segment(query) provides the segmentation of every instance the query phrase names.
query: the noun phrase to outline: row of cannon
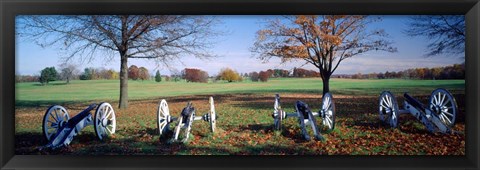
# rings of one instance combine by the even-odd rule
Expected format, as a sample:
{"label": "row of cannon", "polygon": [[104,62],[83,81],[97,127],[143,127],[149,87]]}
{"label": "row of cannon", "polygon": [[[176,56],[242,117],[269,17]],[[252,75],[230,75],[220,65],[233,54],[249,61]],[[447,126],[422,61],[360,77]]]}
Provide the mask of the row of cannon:
{"label": "row of cannon", "polygon": [[[452,133],[451,128],[455,122],[458,110],[456,101],[452,94],[446,90],[439,88],[432,92],[428,104],[424,104],[411,96],[407,93],[404,93],[405,102],[401,110],[395,97],[391,92],[387,91],[382,92],[379,98],[379,116],[381,121],[394,128],[398,127],[398,118],[400,114],[411,114],[416,118],[431,132]],[[116,132],[116,118],[114,110],[109,103],[104,102],[99,104],[92,104],[71,119],[67,111],[64,107],[58,105],[54,105],[48,108],[44,116],[42,127],[43,135],[49,143],[44,147],[53,148],[57,148],[63,146],[68,146],[75,136],[84,128],[93,124],[96,136],[99,140],[103,140]],[[273,114],[273,129],[277,131],[282,130],[282,123],[289,118],[297,118],[304,139],[309,140],[311,138],[307,130],[308,125],[312,128],[313,135],[315,139],[320,140],[324,139],[320,131],[323,127],[332,131],[335,127],[335,120],[336,116],[334,99],[331,93],[326,92],[322,97],[322,101],[320,109],[316,112],[312,111],[307,104],[302,101],[296,101],[295,106],[295,111],[290,113],[286,112],[281,106],[280,98],[279,94],[275,94]],[[178,117],[171,116],[167,101],[163,99],[159,102],[157,113],[157,128],[160,136],[165,135],[172,123],[176,123],[170,142],[187,142],[189,138],[193,123],[196,121],[205,121],[209,123],[211,133],[214,133],[216,129],[216,121],[218,118],[215,111],[214,99],[210,96],[209,101],[209,110],[201,116],[197,116],[197,111],[191,102],[188,102]],[[321,129],[317,125],[316,116],[321,118]],[[93,116],[90,112],[95,109]]]}

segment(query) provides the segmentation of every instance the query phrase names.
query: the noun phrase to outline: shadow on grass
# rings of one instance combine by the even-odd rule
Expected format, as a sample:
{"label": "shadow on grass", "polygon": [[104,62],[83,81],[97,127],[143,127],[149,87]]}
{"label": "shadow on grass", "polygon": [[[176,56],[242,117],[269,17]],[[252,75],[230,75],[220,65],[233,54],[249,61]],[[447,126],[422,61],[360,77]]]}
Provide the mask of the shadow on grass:
{"label": "shadow on grass", "polygon": [[159,132],[157,128],[147,128],[143,130],[139,130],[137,133],[137,134],[141,134],[145,133],[152,136],[158,136],[159,134]]}
{"label": "shadow on grass", "polygon": [[267,145],[259,145],[255,146],[243,146],[240,150],[236,149],[231,149],[222,147],[198,146],[188,146],[185,148],[195,153],[203,155],[213,154],[222,155],[281,155],[285,154],[290,155],[321,155],[321,152],[317,152],[308,148],[299,147],[293,146],[289,146]]}
{"label": "shadow on grass", "polygon": [[48,107],[54,105],[62,105],[62,106],[66,105],[85,104],[85,109],[90,101],[73,101],[55,100],[41,100],[37,101],[23,100],[16,100],[15,103],[15,107]]}
{"label": "shadow on grass", "polygon": [[359,122],[355,121],[352,125],[352,126],[356,126],[361,128],[370,129],[386,129],[391,128],[390,125],[387,124],[379,120],[376,122]]}
{"label": "shadow on grass", "polygon": [[65,85],[69,85],[65,82],[51,82],[45,85],[40,84],[42,83],[34,84],[32,85],[37,86],[54,86]]}
{"label": "shadow on grass", "polygon": [[[239,132],[240,131],[250,131],[253,133],[269,134],[278,133],[284,137],[291,139],[296,143],[302,143],[309,142],[309,140],[305,140],[303,134],[302,136],[301,130],[299,127],[288,125],[283,125],[281,130],[279,131],[275,131],[273,125],[274,124],[249,124],[251,125],[246,125],[238,127]],[[312,138],[313,141],[313,132],[309,134]],[[310,132],[311,128],[312,127],[308,126],[307,128]]]}
{"label": "shadow on grass", "polygon": [[70,149],[65,147],[62,147],[57,149],[43,148],[48,142],[45,138],[42,133],[16,133],[15,136],[15,154],[18,155],[36,155],[40,154],[47,155],[55,155],[60,154],[71,153]]}
{"label": "shadow on grass", "polygon": [[45,138],[42,133],[30,132],[24,132],[20,133],[15,133],[15,147],[24,147],[41,146],[46,145],[48,141]]}
{"label": "shadow on grass", "polygon": [[[237,101],[241,101],[241,103],[232,104],[234,105],[232,106],[239,107],[253,109],[271,109],[273,112],[273,108],[275,100],[274,96],[271,97],[238,97],[234,100]],[[319,98],[308,98],[288,97],[281,97],[280,100],[281,107],[288,110],[292,110],[294,109],[294,105],[296,101],[302,101],[308,104],[311,110],[315,112],[319,110],[317,110],[320,106],[321,102]]]}
{"label": "shadow on grass", "polygon": [[238,129],[238,130],[243,131],[248,130],[258,133],[258,132],[262,132],[263,131],[268,133],[273,132],[273,123],[272,125],[260,124],[248,124],[250,125],[240,126]]}

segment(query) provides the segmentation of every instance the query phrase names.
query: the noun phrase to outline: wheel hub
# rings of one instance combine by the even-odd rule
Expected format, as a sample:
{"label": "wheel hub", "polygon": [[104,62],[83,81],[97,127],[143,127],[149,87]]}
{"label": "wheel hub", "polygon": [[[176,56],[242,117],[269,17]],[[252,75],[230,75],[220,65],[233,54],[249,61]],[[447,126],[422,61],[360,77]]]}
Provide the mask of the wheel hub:
{"label": "wheel hub", "polygon": [[171,122],[171,116],[169,115],[167,115],[166,118],[167,123]]}
{"label": "wheel hub", "polygon": [[61,128],[65,126],[67,122],[63,120],[59,120],[61,121],[58,123],[59,128]]}
{"label": "wheel hub", "polygon": [[385,111],[385,113],[392,113],[393,111],[394,110],[390,108],[386,108]]}
{"label": "wheel hub", "polygon": [[108,119],[105,119],[105,118],[101,120],[101,124],[104,128],[105,127],[108,125]]}
{"label": "wheel hub", "polygon": [[436,104],[433,108],[433,111],[438,114],[443,110],[441,106],[437,105]]}

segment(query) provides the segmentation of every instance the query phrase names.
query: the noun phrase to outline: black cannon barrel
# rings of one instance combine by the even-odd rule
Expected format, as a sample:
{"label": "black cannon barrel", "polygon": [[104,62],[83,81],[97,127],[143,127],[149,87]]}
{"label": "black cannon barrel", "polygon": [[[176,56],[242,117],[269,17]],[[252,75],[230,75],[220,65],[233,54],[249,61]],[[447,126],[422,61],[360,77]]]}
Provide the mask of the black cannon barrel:
{"label": "black cannon barrel", "polygon": [[416,108],[418,108],[420,110],[425,110],[425,108],[426,108],[424,104],[423,104],[419,101],[411,96],[407,93],[404,93],[405,100],[410,104]]}
{"label": "black cannon barrel", "polygon": [[302,101],[297,101],[296,103],[296,107],[298,110],[296,111],[299,111],[304,117],[304,119],[308,119],[308,113],[311,112],[308,106],[308,104],[307,104]]}
{"label": "black cannon barrel", "polygon": [[195,109],[191,103],[192,102],[188,102],[186,107],[184,108],[183,109],[181,113],[181,115],[183,118],[182,123],[186,123],[189,116],[195,112]]}
{"label": "black cannon barrel", "polygon": [[94,109],[97,105],[98,104],[92,104],[87,107],[89,108],[87,108],[69,120],[67,124],[66,123],[66,127],[72,128],[76,126],[76,124],[82,120],[90,114],[90,111]]}
{"label": "black cannon barrel", "polygon": [[188,102],[186,107],[184,107],[181,113],[181,115],[185,117],[185,118],[191,115],[195,110],[195,109],[191,103],[189,102]]}

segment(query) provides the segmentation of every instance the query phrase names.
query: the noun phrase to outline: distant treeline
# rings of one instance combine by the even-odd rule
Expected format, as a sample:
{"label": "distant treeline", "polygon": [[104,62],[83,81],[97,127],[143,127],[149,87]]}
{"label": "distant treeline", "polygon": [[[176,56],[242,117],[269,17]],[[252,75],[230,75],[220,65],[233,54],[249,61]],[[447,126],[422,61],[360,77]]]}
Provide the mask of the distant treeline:
{"label": "distant treeline", "polygon": [[[195,68],[186,68],[181,71],[171,71],[172,75],[161,75],[159,71],[156,72],[155,76],[151,76],[148,69],[144,67],[138,67],[132,64],[128,69],[128,75],[130,80],[154,80],[158,82],[163,81],[178,81],[183,80],[187,82],[199,82],[206,83],[210,79],[215,82],[223,80],[229,82],[239,82],[248,79],[254,82],[265,82],[272,78],[286,78],[293,77],[297,78],[320,77],[320,73],[316,71],[299,68],[295,68],[291,71],[282,69],[270,69],[258,72],[240,73],[230,68],[222,68],[216,76],[209,76],[207,72],[203,70]],[[407,69],[403,71],[387,71],[384,73],[372,73],[364,74],[360,73],[354,74],[342,74],[332,75],[332,78],[368,79],[391,79],[395,78],[400,79],[465,79],[465,64],[455,64],[453,65],[444,67]],[[16,75],[16,82],[39,82],[47,85],[49,81],[62,80],[92,80],[119,80],[119,72],[112,69],[98,68],[89,67],[85,68],[83,72],[78,71],[78,69],[71,65],[60,67],[59,73],[54,67],[47,67],[40,72],[40,75]]]}
{"label": "distant treeline", "polygon": [[[16,82],[40,82],[43,84],[48,84],[48,81],[65,80],[65,81],[74,80],[119,80],[119,72],[112,69],[98,68],[89,67],[85,68],[83,72],[80,72],[75,66],[69,65],[69,67],[60,68],[58,72],[55,67],[47,67],[40,72],[40,75],[16,75]],[[130,79],[148,79],[149,77],[148,70],[142,66],[139,70],[134,64],[129,69],[129,76],[131,73]],[[144,77],[147,76],[148,78]]]}
{"label": "distant treeline", "polygon": [[309,70],[295,67],[292,71],[281,69],[270,69],[263,71],[257,72],[245,73],[245,77],[249,77],[254,81],[259,81],[257,80],[263,81],[267,81],[269,77],[270,78],[280,78],[295,77],[299,78],[312,77],[320,77],[320,73],[316,71],[312,70]]}
{"label": "distant treeline", "polygon": [[393,71],[387,71],[384,73],[372,73],[364,74],[360,73],[354,74],[342,74],[332,75],[332,78],[339,78],[362,79],[416,79],[431,80],[454,79],[465,79],[465,63],[461,64],[456,64],[449,66],[444,67],[426,68],[421,68],[409,69],[397,72]]}

